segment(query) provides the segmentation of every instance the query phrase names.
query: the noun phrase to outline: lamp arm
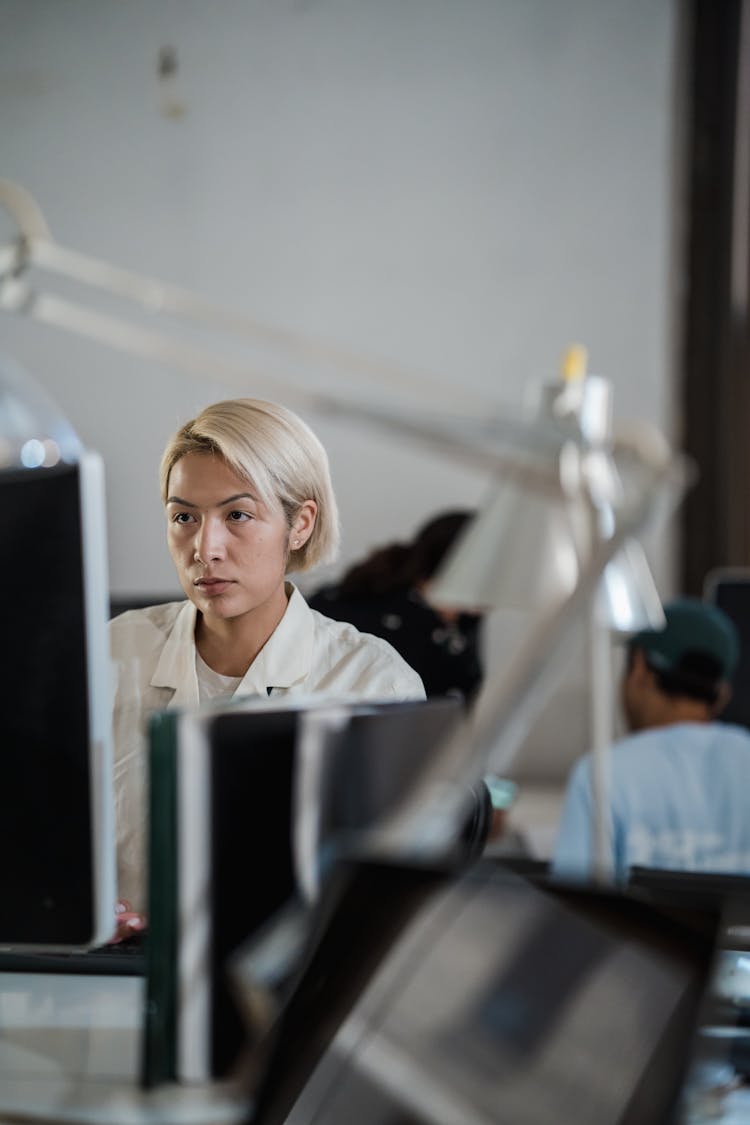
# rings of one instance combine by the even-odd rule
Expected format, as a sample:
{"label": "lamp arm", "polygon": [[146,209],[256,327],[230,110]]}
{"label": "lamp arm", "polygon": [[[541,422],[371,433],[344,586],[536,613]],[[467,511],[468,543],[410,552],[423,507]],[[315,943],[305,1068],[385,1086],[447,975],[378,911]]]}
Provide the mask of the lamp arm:
{"label": "lamp arm", "polygon": [[636,537],[662,513],[667,497],[672,507],[678,503],[690,479],[690,463],[680,455],[648,467],[649,482],[631,507],[622,514],[613,536],[598,543],[582,568],[579,580],[571,594],[541,616],[521,645],[509,670],[501,669],[484,686],[474,712],[451,738],[438,748],[420,789],[377,834],[373,844],[386,853],[434,854],[444,849],[459,817],[458,810],[465,798],[461,783],[480,781],[491,761],[492,771],[503,773],[508,769],[528,728],[528,723],[549,689],[554,669],[554,662],[572,625],[584,616],[606,566],[628,539]]}
{"label": "lamp arm", "polygon": [[181,340],[178,336],[113,315],[66,296],[37,289],[31,278],[32,267],[40,267],[104,293],[122,298],[153,315],[173,314],[188,322],[234,333],[251,341],[278,344],[296,357],[311,361],[328,360],[340,369],[400,384],[417,384],[400,368],[370,360],[295,333],[262,325],[255,319],[212,305],[189,291],[119,268],[55,244],[35,200],[22,187],[0,179],[0,202],[11,214],[20,229],[19,239],[0,248],[0,310],[29,317],[48,326],[61,329],[119,351],[197,377],[247,390],[248,382],[268,397],[282,393],[290,404],[401,435],[485,473],[520,473],[530,486],[556,489],[559,477],[554,433],[543,425],[536,429],[520,419],[502,418],[483,400],[480,417],[471,417],[464,385],[461,389],[461,417],[436,411],[441,385],[418,379],[421,394],[427,392],[434,411],[429,417],[408,408],[390,410],[351,392],[351,379],[344,394],[319,389],[210,348]]}
{"label": "lamp arm", "polygon": [[[34,268],[71,280],[94,291],[122,299],[148,314],[167,314],[211,330],[256,344],[274,347],[305,363],[324,364],[351,379],[352,374],[402,391],[406,388],[453,408],[482,418],[497,406],[480,393],[462,383],[459,395],[449,382],[404,367],[380,357],[363,355],[311,335],[269,325],[251,316],[212,303],[185,288],[142,275],[60,245],[53,238],[42,211],[26,188],[0,177],[0,205],[9,213],[18,230],[17,238],[0,248],[0,274],[10,271],[16,281]],[[182,357],[165,346],[164,338],[149,346],[137,328],[123,321],[115,331],[82,332],[114,347],[186,370]],[[57,310],[56,317],[44,317],[44,302],[23,306],[0,300],[6,311],[26,312],[47,323],[79,333],[85,320],[82,309]],[[124,336],[131,330],[135,336],[129,348]]]}
{"label": "lamp arm", "polygon": [[[0,310],[29,317],[49,326],[68,331],[111,348],[198,377],[247,390],[248,380],[268,394],[283,392],[293,404],[405,435],[484,472],[521,472],[525,483],[555,488],[558,475],[559,432],[546,424],[530,425],[526,419],[498,416],[498,404],[472,392],[463,382],[460,389],[378,358],[364,356],[308,335],[263,324],[256,318],[213,304],[186,289],[109,264],[56,243],[35,198],[22,186],[0,177],[0,203],[17,226],[17,239],[0,247]],[[311,390],[310,386],[203,346],[183,342],[176,335],[98,310],[78,300],[37,289],[31,278],[34,268],[56,274],[99,293],[120,298],[153,317],[165,314],[256,344],[273,345],[300,361],[327,364],[347,376],[346,393]],[[434,414],[426,420],[423,412],[388,410],[352,394],[351,375],[413,390],[428,396]]]}

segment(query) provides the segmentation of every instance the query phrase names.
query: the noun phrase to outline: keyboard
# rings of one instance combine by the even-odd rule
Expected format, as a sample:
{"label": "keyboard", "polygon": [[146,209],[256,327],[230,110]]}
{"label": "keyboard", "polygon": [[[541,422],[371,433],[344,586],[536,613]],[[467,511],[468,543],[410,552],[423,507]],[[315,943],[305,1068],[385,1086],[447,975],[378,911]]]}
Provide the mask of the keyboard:
{"label": "keyboard", "polygon": [[65,952],[41,952],[18,950],[0,950],[0,972],[9,972],[140,976],[146,973],[146,944],[145,935],[135,935],[116,944],[109,944],[88,949]]}

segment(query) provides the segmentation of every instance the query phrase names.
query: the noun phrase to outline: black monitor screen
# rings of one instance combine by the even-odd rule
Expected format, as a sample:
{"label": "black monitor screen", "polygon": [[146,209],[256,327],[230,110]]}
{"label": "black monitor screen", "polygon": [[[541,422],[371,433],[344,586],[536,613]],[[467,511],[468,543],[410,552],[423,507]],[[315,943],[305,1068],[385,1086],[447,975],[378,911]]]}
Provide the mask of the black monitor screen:
{"label": "black monitor screen", "polygon": [[5,593],[3,619],[5,640],[0,657],[0,722],[3,763],[0,803],[0,846],[4,858],[0,904],[0,943],[10,945],[85,946],[97,937],[97,916],[102,907],[97,880],[98,857],[93,819],[91,715],[92,709],[85,559],[86,551],[80,464],[47,469],[8,471],[0,474],[0,500],[3,516],[3,549],[0,553],[0,583]]}
{"label": "black monitor screen", "polygon": [[728,615],[738,629],[740,640],[740,657],[732,682],[732,696],[721,716],[722,721],[734,723],[750,728],[750,571],[740,572],[730,570],[716,572],[708,577],[706,588],[707,597]]}

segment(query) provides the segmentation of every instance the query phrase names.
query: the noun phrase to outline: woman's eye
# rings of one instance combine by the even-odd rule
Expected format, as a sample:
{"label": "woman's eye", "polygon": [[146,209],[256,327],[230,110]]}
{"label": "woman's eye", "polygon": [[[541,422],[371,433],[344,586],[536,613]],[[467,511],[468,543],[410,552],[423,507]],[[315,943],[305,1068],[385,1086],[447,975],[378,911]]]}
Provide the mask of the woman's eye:
{"label": "woman's eye", "polygon": [[228,519],[233,522],[244,522],[252,518],[249,513],[237,510],[233,510],[228,515]]}
{"label": "woman's eye", "polygon": [[192,521],[194,517],[190,512],[177,512],[172,517],[172,522],[176,524],[186,524]]}

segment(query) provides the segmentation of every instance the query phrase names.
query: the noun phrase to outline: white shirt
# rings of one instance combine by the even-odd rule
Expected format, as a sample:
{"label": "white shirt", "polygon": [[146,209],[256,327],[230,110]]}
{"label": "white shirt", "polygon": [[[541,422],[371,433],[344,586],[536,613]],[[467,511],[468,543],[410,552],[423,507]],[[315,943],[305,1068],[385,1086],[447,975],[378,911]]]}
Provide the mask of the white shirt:
{"label": "white shirt", "polygon": [[[116,812],[118,843],[118,893],[136,910],[145,911],[144,854],[146,827],[147,722],[151,715],[166,708],[196,708],[200,700],[194,637],[197,614],[195,606],[188,601],[163,604],[125,613],[110,622],[110,640],[116,680],[113,720]],[[288,582],[289,599],[284,616],[240,682],[234,697],[322,693],[340,698],[396,700],[425,698],[421,679],[388,643],[347,623],[334,621],[309,608],[299,591]]]}

